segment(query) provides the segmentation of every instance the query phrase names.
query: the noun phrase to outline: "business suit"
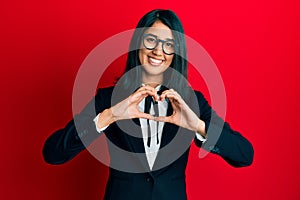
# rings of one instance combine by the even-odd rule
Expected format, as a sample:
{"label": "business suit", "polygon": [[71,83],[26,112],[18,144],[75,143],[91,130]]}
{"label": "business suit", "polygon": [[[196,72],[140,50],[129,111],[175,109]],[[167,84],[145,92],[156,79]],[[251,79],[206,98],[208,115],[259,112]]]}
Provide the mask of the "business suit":
{"label": "business suit", "polygon": [[[113,123],[104,131],[107,138],[109,150],[111,157],[111,166],[104,199],[107,200],[138,200],[142,199],[147,200],[182,200],[186,199],[185,171],[187,163],[189,150],[189,145],[195,136],[195,133],[168,123],[164,124],[160,150],[155,161],[152,171],[149,168],[145,154],[141,133],[138,129],[132,130],[132,120],[123,120],[118,123]],[[81,151],[98,136],[93,119],[105,109],[111,107],[111,98],[114,87],[100,89],[94,99],[87,105],[83,111],[79,114],[63,129],[56,131],[46,142],[43,151],[46,162],[53,164],[60,164],[66,162],[71,159]],[[225,159],[231,166],[240,167],[250,165],[253,158],[253,149],[251,144],[237,132],[232,130],[229,125],[225,123],[218,141],[215,145],[210,146],[209,135],[205,148],[211,152],[219,155]],[[200,110],[200,118],[206,123],[206,129],[220,128],[218,122],[223,122],[212,110],[200,92],[195,92]],[[201,147],[203,143],[195,138],[196,145]],[[169,105],[167,113],[170,115],[173,108]],[[134,118],[133,122],[139,126],[139,120]],[[217,122],[211,122],[212,114]],[[129,135],[127,131],[132,131]],[[121,96],[120,99],[125,98]],[[129,154],[123,153],[130,152]],[[119,151],[121,149],[125,151]]]}

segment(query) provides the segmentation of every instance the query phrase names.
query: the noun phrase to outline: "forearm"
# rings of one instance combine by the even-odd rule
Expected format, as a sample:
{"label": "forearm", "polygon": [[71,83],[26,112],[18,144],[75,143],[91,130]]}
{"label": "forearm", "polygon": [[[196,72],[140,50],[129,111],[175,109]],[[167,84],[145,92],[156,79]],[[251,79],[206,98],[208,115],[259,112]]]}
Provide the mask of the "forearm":
{"label": "forearm", "polygon": [[46,141],[44,145],[43,151],[43,155],[46,162],[52,164],[61,164],[66,162],[70,160],[79,153],[87,146],[96,139],[100,135],[96,131],[95,125],[92,119],[80,116],[75,116],[74,120],[71,120],[64,128],[57,131],[50,136]]}
{"label": "forearm", "polygon": [[205,139],[207,138],[206,127],[205,122],[200,119],[198,121],[196,132],[196,134],[201,135],[201,137],[205,138]]}
{"label": "forearm", "polygon": [[[212,123],[209,125],[211,130],[208,132],[207,141],[201,146],[205,149],[215,154],[219,155],[231,165],[235,167],[242,167],[251,165],[253,161],[254,151],[252,146],[250,142],[244,137],[239,133],[231,129],[229,125],[225,122],[222,128],[220,129],[219,125]],[[210,137],[218,137],[217,143],[211,142]],[[217,134],[221,129],[220,135],[212,135]]]}
{"label": "forearm", "polygon": [[86,106],[79,114],[74,116],[74,119],[69,122],[65,127],[53,133],[46,141],[43,150],[43,154],[45,161],[51,164],[61,164],[66,162],[71,159],[84,149],[100,135],[96,130],[96,126],[93,120],[97,114],[104,110],[107,105],[103,103],[103,99],[101,93],[98,93],[96,97],[91,100]]}
{"label": "forearm", "polygon": [[65,128],[59,130],[52,134],[46,141],[43,148],[43,155],[46,162],[50,164],[61,164],[66,162],[72,158],[76,155],[82,150],[84,149],[84,146],[78,136],[73,119],[72,121],[71,121],[67,124]]}
{"label": "forearm", "polygon": [[202,94],[197,93],[199,102],[200,110],[200,118],[204,123],[206,141],[203,144],[200,140],[195,140],[196,145],[205,149],[208,151],[219,155],[223,158],[230,164],[235,167],[239,167],[246,166],[250,165],[253,161],[254,151],[251,143],[238,132],[234,130],[220,117],[212,109],[204,98]]}
{"label": "forearm", "polygon": [[117,121],[116,117],[114,116],[112,112],[112,108],[107,108],[109,109],[102,110],[104,111],[97,115],[98,118],[96,122],[97,130],[100,130],[108,126],[116,121]]}

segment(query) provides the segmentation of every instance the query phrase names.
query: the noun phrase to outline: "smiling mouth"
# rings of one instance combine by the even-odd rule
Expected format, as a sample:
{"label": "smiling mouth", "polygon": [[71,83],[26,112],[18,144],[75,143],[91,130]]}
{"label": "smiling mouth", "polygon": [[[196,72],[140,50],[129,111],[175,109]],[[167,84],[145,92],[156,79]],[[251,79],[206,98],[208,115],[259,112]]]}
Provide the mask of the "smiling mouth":
{"label": "smiling mouth", "polygon": [[163,60],[157,59],[151,57],[150,56],[148,60],[150,64],[154,66],[158,66],[162,64],[163,62]]}

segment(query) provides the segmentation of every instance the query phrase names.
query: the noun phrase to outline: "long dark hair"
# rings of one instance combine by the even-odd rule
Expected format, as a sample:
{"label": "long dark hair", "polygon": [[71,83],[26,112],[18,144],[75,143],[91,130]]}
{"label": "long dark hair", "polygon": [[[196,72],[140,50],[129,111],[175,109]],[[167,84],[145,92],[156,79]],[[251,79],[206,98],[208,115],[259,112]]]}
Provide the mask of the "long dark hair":
{"label": "long dark hair", "polygon": [[[187,59],[186,44],[184,36],[184,32],[182,24],[177,16],[173,11],[169,10],[163,10],[157,9],[149,12],[142,17],[138,23],[135,30],[130,43],[130,47],[127,59],[125,73],[135,68],[134,72],[129,75],[124,77],[121,82],[125,90],[132,92],[142,84],[141,75],[141,71],[140,67],[136,67],[141,65],[138,54],[140,47],[142,35],[144,34],[145,30],[152,26],[158,20],[170,28],[173,34],[176,45],[175,49],[175,53],[172,62],[170,66],[173,70],[167,70],[164,74],[164,79],[163,84],[167,87],[176,89],[178,91],[185,91],[187,84],[185,79],[187,79]],[[175,69],[178,73],[174,74]]]}

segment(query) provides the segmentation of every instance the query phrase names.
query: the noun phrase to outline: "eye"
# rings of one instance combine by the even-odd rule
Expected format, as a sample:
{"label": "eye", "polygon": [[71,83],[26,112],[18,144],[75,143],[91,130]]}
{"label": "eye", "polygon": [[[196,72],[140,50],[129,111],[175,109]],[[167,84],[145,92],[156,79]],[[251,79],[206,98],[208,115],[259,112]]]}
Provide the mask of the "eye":
{"label": "eye", "polygon": [[153,37],[146,37],[146,41],[150,43],[155,43],[156,41],[157,40]]}
{"label": "eye", "polygon": [[167,48],[174,48],[174,46],[173,42],[166,42],[165,45]]}

